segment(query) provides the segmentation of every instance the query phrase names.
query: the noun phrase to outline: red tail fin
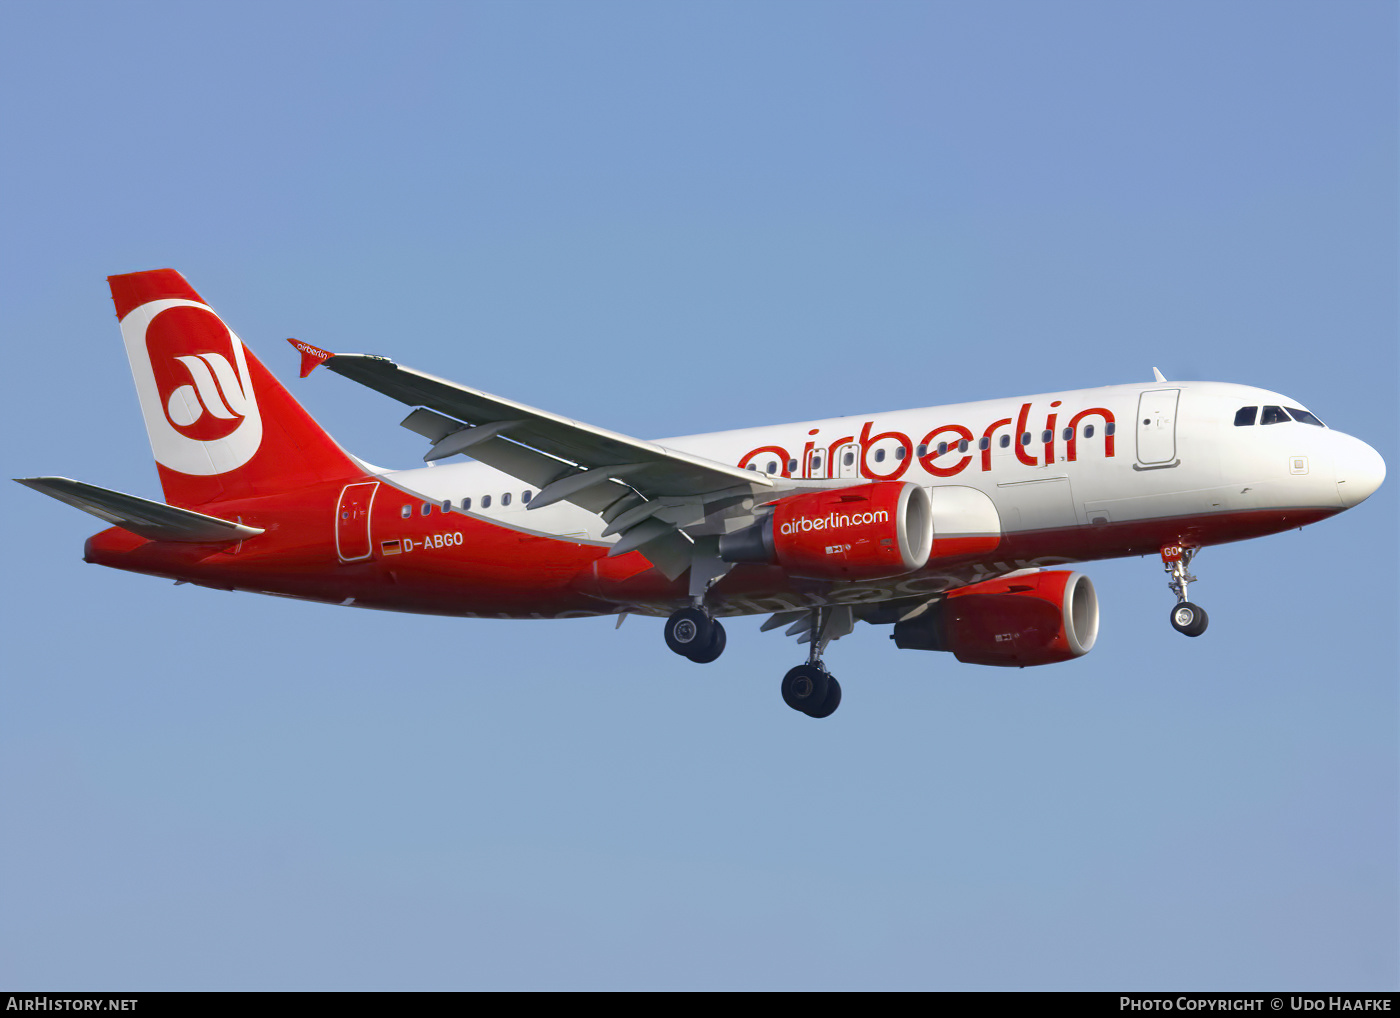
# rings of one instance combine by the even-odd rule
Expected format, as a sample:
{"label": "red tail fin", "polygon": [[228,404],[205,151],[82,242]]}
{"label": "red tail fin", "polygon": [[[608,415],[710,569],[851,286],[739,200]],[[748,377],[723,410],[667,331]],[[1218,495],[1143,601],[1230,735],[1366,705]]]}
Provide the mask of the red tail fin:
{"label": "red tail fin", "polygon": [[365,471],[318,426],[176,270],[164,269],[109,277],[109,282],[164,493],[169,504],[190,507],[223,500],[257,497],[324,482],[362,476]]}

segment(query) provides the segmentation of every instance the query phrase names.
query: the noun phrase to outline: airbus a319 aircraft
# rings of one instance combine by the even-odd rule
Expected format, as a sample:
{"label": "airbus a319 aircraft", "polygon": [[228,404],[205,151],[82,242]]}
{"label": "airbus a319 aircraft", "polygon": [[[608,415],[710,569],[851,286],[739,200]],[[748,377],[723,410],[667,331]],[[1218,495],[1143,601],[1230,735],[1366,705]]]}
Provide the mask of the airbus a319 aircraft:
{"label": "airbus a319 aircraft", "polygon": [[20,482],[114,524],[86,541],[85,561],[219,589],[268,593],[342,605],[453,616],[532,619],[635,614],[665,618],[665,643],[693,663],[713,663],[725,649],[724,617],[760,614],[808,644],[807,655],[780,683],[784,702],[812,718],[828,717],[839,706],[842,688],[823,663],[828,645],[863,623],[890,627],[898,648],[949,652],[962,663],[1024,667],[1067,661],[1092,649],[1100,622],[1096,594],[1087,575],[1051,566],[1120,556],[1160,555],[1176,600],[1169,621],[1185,636],[1200,636],[1208,615],[1188,598],[1192,557],[1205,546],[1271,534],[1326,519],[1365,500],[1384,481],[1385,463],[1365,442],[1331,429],[1293,398],[1241,384],[1166,381],[1114,386],[646,441],[631,438],[405,368],[380,355],[334,354],[295,340],[304,376],[320,365],[414,408],[401,423],[431,443],[421,468],[385,471],[343,450],[300,406],[180,275],[167,269],[108,277],[166,502],[157,502],[61,477],[25,478]]}

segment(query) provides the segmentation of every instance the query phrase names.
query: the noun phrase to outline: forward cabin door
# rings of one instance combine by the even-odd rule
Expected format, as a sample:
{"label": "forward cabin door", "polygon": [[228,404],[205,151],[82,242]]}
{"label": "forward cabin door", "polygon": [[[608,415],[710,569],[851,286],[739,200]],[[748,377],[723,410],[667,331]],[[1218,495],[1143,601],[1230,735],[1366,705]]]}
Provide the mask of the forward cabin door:
{"label": "forward cabin door", "polygon": [[835,478],[849,478],[858,479],[860,475],[860,447],[858,443],[847,443],[835,449],[832,455],[827,476]]}
{"label": "forward cabin door", "polygon": [[1175,388],[1144,391],[1140,395],[1136,430],[1137,440],[1137,461],[1143,468],[1175,466],[1179,462],[1176,458],[1176,418],[1180,390]]}
{"label": "forward cabin door", "polygon": [[336,543],[338,555],[342,562],[356,561],[368,558],[371,553],[370,516],[372,503],[380,482],[366,482],[348,485],[342,490],[336,512]]}

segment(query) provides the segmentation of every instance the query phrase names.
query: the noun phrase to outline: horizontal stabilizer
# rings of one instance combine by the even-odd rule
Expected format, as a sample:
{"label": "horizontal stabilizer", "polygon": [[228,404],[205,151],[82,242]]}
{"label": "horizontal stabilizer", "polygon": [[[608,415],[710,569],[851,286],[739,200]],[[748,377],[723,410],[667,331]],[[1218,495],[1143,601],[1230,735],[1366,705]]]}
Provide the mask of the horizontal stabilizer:
{"label": "horizontal stabilizer", "polygon": [[150,540],[192,543],[220,543],[237,541],[262,534],[263,530],[63,477],[15,478],[20,483],[89,513],[108,523]]}

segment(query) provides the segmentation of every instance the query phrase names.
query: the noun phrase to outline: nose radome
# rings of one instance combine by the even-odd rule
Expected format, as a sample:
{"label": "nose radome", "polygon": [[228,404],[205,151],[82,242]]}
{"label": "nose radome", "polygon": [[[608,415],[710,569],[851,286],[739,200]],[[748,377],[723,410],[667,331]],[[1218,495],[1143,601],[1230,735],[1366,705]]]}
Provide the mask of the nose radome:
{"label": "nose radome", "polygon": [[1365,443],[1350,436],[1337,435],[1346,441],[1340,442],[1334,452],[1334,459],[1339,496],[1344,507],[1351,508],[1363,501],[1378,489],[1385,478],[1386,470],[1384,460],[1375,450]]}

